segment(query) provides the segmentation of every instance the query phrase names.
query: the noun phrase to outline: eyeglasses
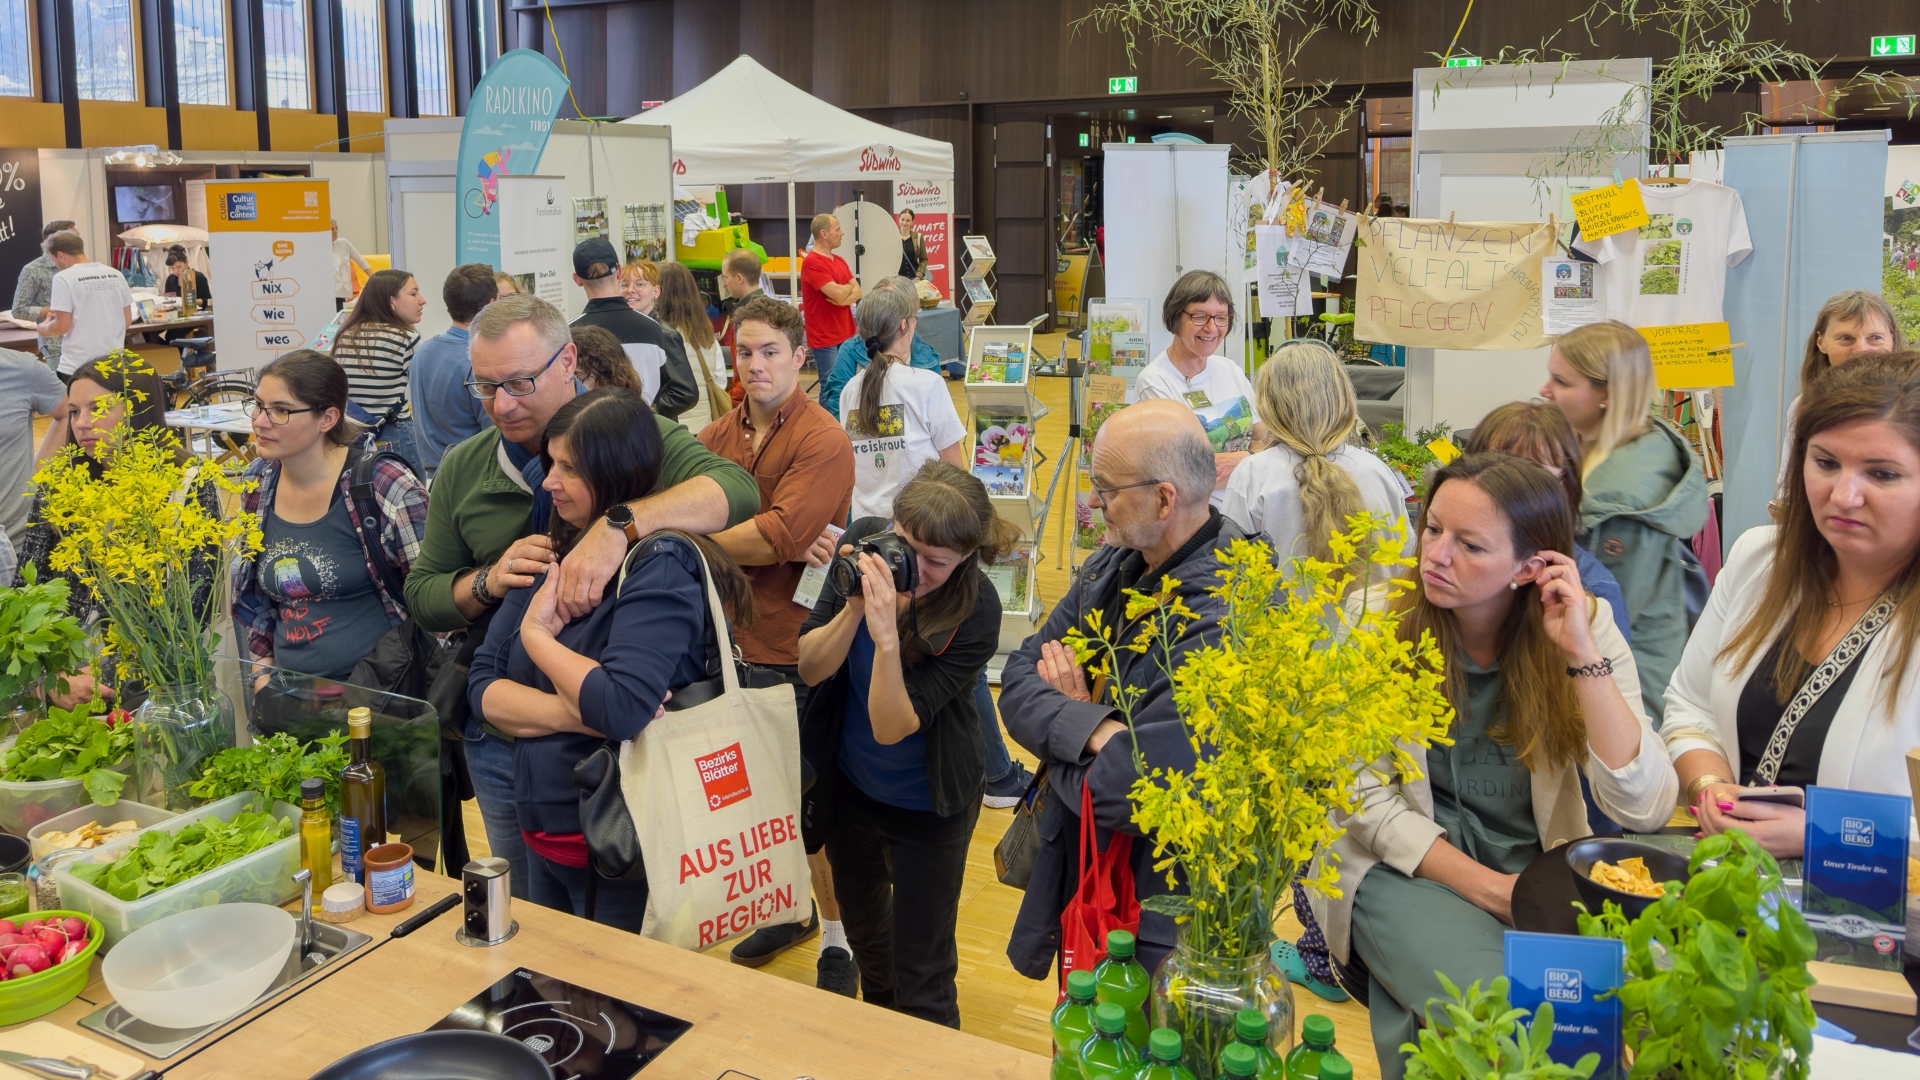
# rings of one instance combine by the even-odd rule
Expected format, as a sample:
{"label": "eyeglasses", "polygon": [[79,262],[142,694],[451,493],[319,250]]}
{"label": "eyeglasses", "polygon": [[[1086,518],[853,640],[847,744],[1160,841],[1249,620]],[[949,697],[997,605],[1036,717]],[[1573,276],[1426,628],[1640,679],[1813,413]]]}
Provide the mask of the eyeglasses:
{"label": "eyeglasses", "polygon": [[279,426],[287,425],[293,415],[315,412],[315,407],[292,409],[281,406],[269,405],[254,398],[250,398],[241,403],[241,407],[250,419],[264,412],[272,424]]}
{"label": "eyeglasses", "polygon": [[1158,479],[1151,479],[1138,482],[1110,487],[1101,487],[1097,481],[1089,480],[1092,493],[1104,504],[1109,503],[1113,494],[1127,489],[1159,485],[1162,481]]}
{"label": "eyeglasses", "polygon": [[536,373],[530,376],[512,378],[496,382],[469,380],[464,383],[474,398],[490,400],[501,390],[514,397],[525,397],[531,395],[536,389],[537,380],[551,367],[558,357],[568,346],[563,344]]}
{"label": "eyeglasses", "polygon": [[1201,328],[1210,324],[1225,329],[1230,327],[1233,317],[1231,313],[1210,315],[1185,312],[1185,317],[1197,328]]}

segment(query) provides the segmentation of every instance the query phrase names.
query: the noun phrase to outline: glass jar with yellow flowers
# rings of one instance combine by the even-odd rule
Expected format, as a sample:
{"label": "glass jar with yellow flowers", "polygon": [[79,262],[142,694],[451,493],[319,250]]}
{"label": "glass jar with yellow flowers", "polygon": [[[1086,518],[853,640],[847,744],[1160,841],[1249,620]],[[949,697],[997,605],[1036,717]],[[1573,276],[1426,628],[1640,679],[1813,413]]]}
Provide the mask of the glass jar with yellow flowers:
{"label": "glass jar with yellow flowers", "polygon": [[[1339,834],[1334,816],[1355,811],[1355,773],[1384,758],[1415,774],[1424,757],[1410,752],[1445,737],[1453,714],[1443,694],[1443,657],[1428,636],[1413,644],[1398,640],[1396,613],[1360,603],[1351,593],[1392,594],[1402,587],[1388,579],[1413,561],[1402,556],[1405,526],[1360,514],[1331,539],[1332,562],[1303,557],[1279,567],[1266,543],[1235,542],[1211,591],[1225,604],[1218,644],[1189,652],[1172,675],[1174,698],[1196,757],[1190,771],[1148,766],[1136,747],[1132,819],[1153,845],[1156,864],[1175,892],[1143,898],[1141,906],[1176,918],[1180,940],[1155,975],[1152,1024],[1179,1030],[1186,1048],[1182,1062],[1202,1080],[1211,1080],[1240,1008],[1255,1008],[1268,1018],[1269,1045],[1282,1056],[1291,1045],[1294,1020],[1290,986],[1268,957],[1276,920],[1291,909],[1294,883],[1327,895],[1338,887],[1330,846]],[[1172,655],[1168,646],[1192,617],[1170,584],[1159,596],[1130,595],[1126,625],[1139,629],[1129,641],[1101,623],[1070,634],[1067,643],[1095,676],[1112,670],[1119,649]],[[1140,692],[1117,688],[1114,704],[1129,724]]]}

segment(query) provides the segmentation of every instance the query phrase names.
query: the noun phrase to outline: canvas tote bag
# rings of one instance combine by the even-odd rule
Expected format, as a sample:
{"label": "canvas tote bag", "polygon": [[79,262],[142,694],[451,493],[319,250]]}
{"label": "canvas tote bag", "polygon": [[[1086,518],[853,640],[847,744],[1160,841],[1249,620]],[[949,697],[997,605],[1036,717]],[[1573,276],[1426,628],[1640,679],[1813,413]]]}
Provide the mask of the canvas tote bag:
{"label": "canvas tote bag", "polygon": [[705,587],[720,656],[722,691],[716,698],[665,713],[620,748],[621,791],[638,834],[650,892],[641,932],[645,936],[687,949],[702,949],[763,926],[806,921],[811,916],[810,882],[800,829],[800,748],[794,691],[790,685],[758,688],[740,686],[728,624],[703,556]]}

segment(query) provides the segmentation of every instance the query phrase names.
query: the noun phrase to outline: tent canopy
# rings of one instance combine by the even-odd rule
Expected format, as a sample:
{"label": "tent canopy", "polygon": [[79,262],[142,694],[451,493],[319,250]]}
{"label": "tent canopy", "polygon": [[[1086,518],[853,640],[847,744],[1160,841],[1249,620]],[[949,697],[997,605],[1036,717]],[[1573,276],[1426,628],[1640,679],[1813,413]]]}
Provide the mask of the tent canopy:
{"label": "tent canopy", "polygon": [[953,150],[949,143],[909,134],[860,117],[818,99],[778,77],[749,56],[741,55],[713,77],[658,107],[622,122],[671,126],[675,182],[699,184],[731,184],[952,178]]}

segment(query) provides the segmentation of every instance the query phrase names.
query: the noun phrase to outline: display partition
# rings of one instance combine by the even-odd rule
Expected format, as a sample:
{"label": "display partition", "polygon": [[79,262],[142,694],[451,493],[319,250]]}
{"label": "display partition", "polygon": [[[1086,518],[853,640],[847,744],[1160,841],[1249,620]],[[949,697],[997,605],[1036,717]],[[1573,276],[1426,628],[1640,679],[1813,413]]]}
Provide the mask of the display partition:
{"label": "display partition", "polygon": [[1734,383],[1725,389],[1721,432],[1724,445],[1722,539],[1728,545],[1746,529],[1772,523],[1766,506],[1775,496],[1789,405],[1799,393],[1802,355],[1820,307],[1832,294],[1851,289],[1881,292],[1888,150],[1886,131],[1849,131],[1732,137],[1725,140],[1723,181],[1740,193],[1754,251],[1727,273],[1724,308],[1732,339],[1746,347],[1733,349]]}
{"label": "display partition", "polygon": [[1038,421],[1049,412],[1031,390],[1035,361],[1032,326],[976,326],[968,334],[964,388],[968,402],[968,455],[970,472],[984,483],[996,513],[1020,531],[1013,552],[986,570],[999,592],[1002,605],[1001,641],[993,671],[1033,630],[1041,614],[1037,584],[1037,565],[1048,505],[1047,494],[1036,484],[1036,472],[1043,459],[1034,439]]}
{"label": "display partition", "polygon": [[[1228,268],[1230,184],[1229,145],[1104,143],[1103,197],[1106,226],[1104,258],[1106,295],[1148,297],[1154,313],[1176,280],[1186,271],[1200,269],[1219,271]],[[1173,333],[1156,318],[1147,322],[1149,358],[1167,349]],[[1245,363],[1245,344],[1238,334],[1227,336],[1218,354]]]}
{"label": "display partition", "polygon": [[[1639,59],[1415,70],[1411,147],[1414,218],[1487,222],[1574,221],[1569,196],[1624,177],[1640,177],[1644,171],[1646,136],[1643,90],[1651,81],[1651,60]],[[1510,400],[1532,398],[1545,381],[1547,347],[1514,351],[1407,348],[1406,425],[1415,431],[1444,421],[1457,429],[1471,427],[1492,408]],[[1567,175],[1568,147],[1596,143],[1608,128],[1610,145],[1632,148],[1607,155],[1578,175]],[[1640,106],[1621,112],[1631,94]]]}

